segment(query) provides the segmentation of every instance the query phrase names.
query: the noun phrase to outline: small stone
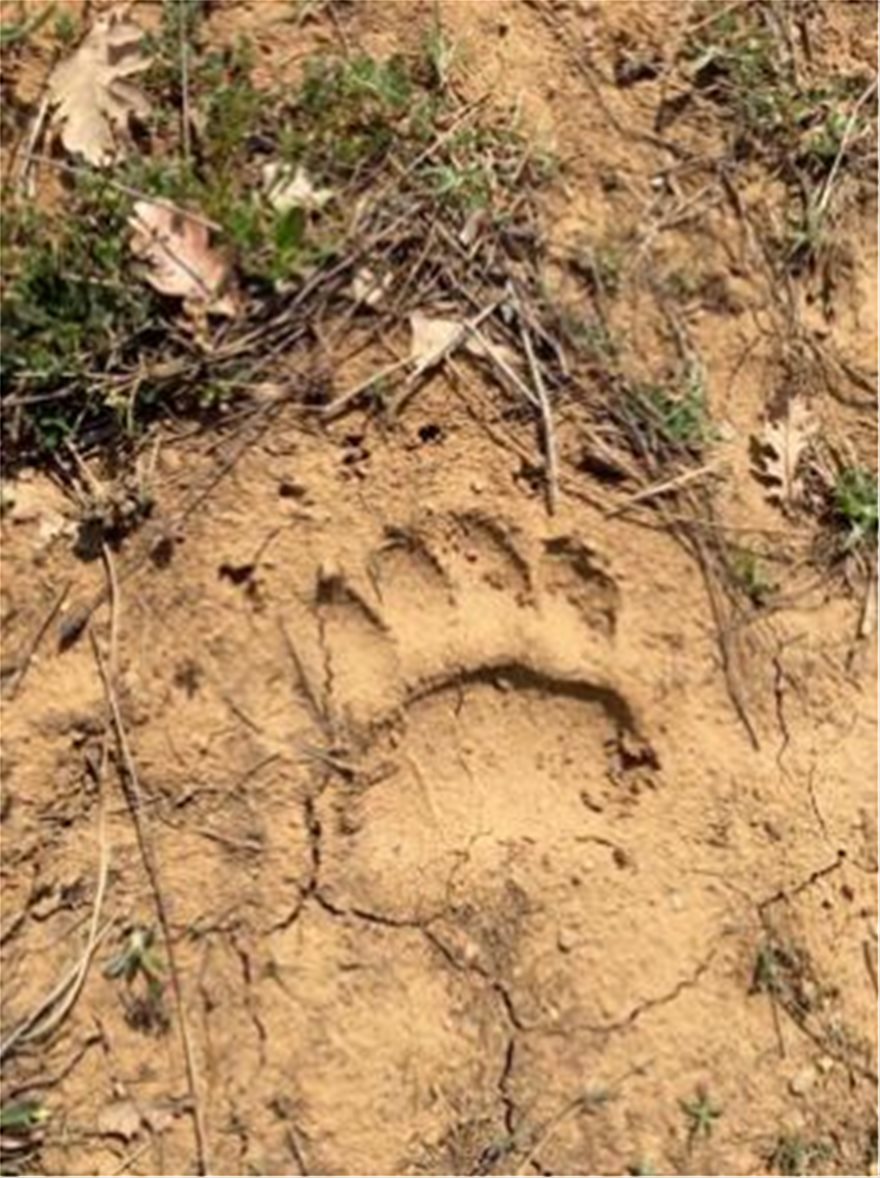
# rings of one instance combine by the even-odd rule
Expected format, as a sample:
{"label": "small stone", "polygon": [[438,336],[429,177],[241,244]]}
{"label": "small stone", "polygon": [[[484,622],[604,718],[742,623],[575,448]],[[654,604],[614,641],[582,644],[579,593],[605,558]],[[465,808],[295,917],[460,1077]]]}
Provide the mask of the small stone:
{"label": "small stone", "polygon": [[578,938],[575,930],[568,928],[561,928],[557,935],[557,945],[560,951],[564,953],[569,953],[575,948],[578,942]]}
{"label": "small stone", "polygon": [[789,1088],[793,1095],[801,1096],[805,1095],[810,1090],[817,1080],[817,1072],[814,1066],[810,1065],[800,1070],[789,1082]]}
{"label": "small stone", "polygon": [[479,495],[483,493],[485,489],[485,481],[478,479],[474,479],[471,483],[471,489],[473,493]]}
{"label": "small stone", "polygon": [[827,1055],[819,1058],[816,1062],[816,1067],[820,1073],[825,1074],[829,1073],[833,1069],[835,1062],[833,1058]]}

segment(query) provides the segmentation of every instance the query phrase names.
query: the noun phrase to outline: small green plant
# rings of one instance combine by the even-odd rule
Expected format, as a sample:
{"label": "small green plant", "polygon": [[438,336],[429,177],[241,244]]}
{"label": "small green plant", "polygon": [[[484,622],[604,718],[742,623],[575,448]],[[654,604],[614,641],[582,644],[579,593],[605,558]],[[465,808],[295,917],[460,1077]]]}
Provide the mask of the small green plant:
{"label": "small green plant", "polygon": [[434,166],[425,169],[424,174],[429,181],[433,192],[439,199],[460,205],[469,210],[488,206],[491,194],[491,175],[485,166],[478,162],[458,166],[452,163]]}
{"label": "small green plant", "polygon": [[[31,208],[10,208],[3,220],[4,264],[7,276],[2,298],[3,342],[0,370],[4,387],[14,385],[22,395],[36,400],[27,421],[30,436],[20,439],[40,451],[55,450],[64,437],[97,422],[108,414],[108,404],[95,387],[94,374],[109,357],[127,355],[148,328],[157,307],[151,296],[131,283],[127,246],[126,216],[130,204],[113,189],[89,180],[76,183],[64,219],[50,217]],[[56,402],[48,395],[62,384],[72,391]]]}
{"label": "small green plant", "polygon": [[768,1160],[770,1165],[776,1173],[789,1176],[806,1175],[828,1160],[832,1153],[828,1144],[820,1141],[806,1141],[797,1132],[780,1134]]}
{"label": "small green plant", "polygon": [[[122,950],[105,965],[104,974],[106,978],[123,980],[129,990],[126,1002],[128,1020],[131,1025],[141,1030],[165,1031],[169,1025],[164,998],[165,984],[163,975],[166,969],[154,950],[155,933],[151,927],[135,926],[128,931]],[[136,985],[141,987],[140,993],[135,992]]]}
{"label": "small green plant", "polygon": [[691,366],[685,373],[677,388],[673,390],[658,385],[642,385],[634,387],[630,393],[631,406],[651,450],[683,449],[698,451],[715,437],[715,431],[709,415],[702,375],[696,367]]}
{"label": "small green plant", "polygon": [[16,7],[16,15],[14,20],[0,25],[0,48],[8,49],[21,47],[51,16],[55,7],[54,3],[48,3],[34,12],[30,6],[19,0]]}
{"label": "small green plant", "polygon": [[43,1124],[49,1118],[49,1114],[42,1102],[35,1100],[22,1100],[3,1105],[0,1109],[0,1131],[16,1133],[28,1133]]}
{"label": "small green plant", "polygon": [[698,1087],[695,1098],[689,1101],[681,1100],[680,1105],[687,1122],[687,1138],[689,1149],[699,1138],[709,1139],[713,1132],[715,1124],[721,1116],[723,1110],[712,1102],[705,1087]]}
{"label": "small green plant", "polygon": [[601,297],[613,299],[619,294],[622,274],[623,258],[620,246],[607,242],[602,242],[595,245],[586,244],[581,247],[574,261],[575,268],[584,275],[594,293]]}
{"label": "small green plant", "polygon": [[27,1164],[27,1172],[34,1172],[33,1156],[40,1143],[42,1127],[49,1118],[49,1112],[39,1100],[24,1099],[9,1102],[0,1106],[0,1173],[14,1175],[24,1172],[23,1167]]}
{"label": "small green plant", "polygon": [[705,10],[695,10],[696,26],[684,45],[694,87],[726,113],[731,127],[731,147],[736,158],[751,156],[764,162],[772,175],[782,179],[788,192],[787,227],[776,247],[786,267],[795,271],[814,265],[827,241],[826,229],[828,193],[824,188],[842,164],[847,164],[863,150],[870,121],[857,113],[869,80],[855,75],[833,75],[806,86],[792,65],[791,52],[783,46],[769,5],[756,4],[729,7],[706,19]]}
{"label": "small green plant", "polygon": [[64,9],[54,18],[53,31],[55,37],[65,49],[71,49],[78,40],[80,33],[80,24],[76,14]]}
{"label": "small green plant", "polygon": [[588,358],[607,366],[617,359],[618,347],[606,324],[597,319],[584,319],[570,310],[559,311],[559,325],[564,335],[573,348]]}
{"label": "small green plant", "polygon": [[776,587],[768,576],[763,562],[759,554],[750,549],[739,548],[733,550],[730,555],[730,566],[735,580],[755,606],[763,606]]}
{"label": "small green plant", "polygon": [[677,269],[669,272],[662,280],[661,287],[664,294],[676,301],[683,303],[692,300],[699,294],[702,283],[701,278],[691,271]]}
{"label": "small green plant", "polygon": [[833,505],[835,517],[844,533],[842,547],[844,552],[850,552],[869,544],[876,544],[878,528],[878,487],[876,475],[863,468],[849,467],[840,471],[833,489]]}

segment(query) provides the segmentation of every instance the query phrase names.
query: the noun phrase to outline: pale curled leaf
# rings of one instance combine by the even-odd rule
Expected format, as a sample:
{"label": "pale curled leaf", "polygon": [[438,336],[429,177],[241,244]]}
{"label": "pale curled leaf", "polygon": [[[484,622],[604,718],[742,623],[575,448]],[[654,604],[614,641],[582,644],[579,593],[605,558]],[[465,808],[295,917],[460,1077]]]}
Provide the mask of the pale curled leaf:
{"label": "pale curled leaf", "polygon": [[803,399],[791,398],[781,415],[765,424],[759,443],[761,476],[770,486],[769,497],[786,504],[796,503],[802,496],[804,488],[804,460],[817,430],[817,424]]}
{"label": "pale curled leaf", "polygon": [[480,358],[494,358],[507,367],[515,367],[516,361],[514,353],[503,345],[477,338],[467,330],[463,320],[428,316],[416,310],[410,317],[412,336],[410,357],[419,372],[431,367],[460,344],[470,355]]}
{"label": "pale curled leaf", "polygon": [[417,310],[409,316],[412,335],[410,358],[419,370],[427,369],[439,361],[447,351],[453,348],[457,339],[463,335],[462,321],[428,316]]}
{"label": "pale curled leaf", "polygon": [[262,172],[266,197],[275,210],[282,213],[292,208],[300,208],[307,212],[320,211],[334,196],[333,190],[317,188],[301,165],[293,172],[289,166],[274,160],[264,165]]}
{"label": "pale curled leaf", "polygon": [[146,281],[161,294],[182,299],[188,313],[210,312],[214,314],[231,316],[237,313],[236,293],[231,288],[231,265],[224,253],[211,245],[209,229],[203,221],[181,210],[176,210],[149,200],[136,201],[129,223],[134,231],[130,243],[132,254],[146,263]]}
{"label": "pale curled leaf", "polygon": [[142,30],[135,24],[111,15],[97,19],[86,37],[71,56],[57,65],[49,78],[48,89],[49,102],[54,108],[53,122],[59,127],[61,142],[69,153],[81,156],[90,163],[99,166],[109,164],[118,153],[118,137],[126,131],[131,116],[145,120],[151,107],[142,92],[127,79],[149,67],[151,60],[141,53]]}

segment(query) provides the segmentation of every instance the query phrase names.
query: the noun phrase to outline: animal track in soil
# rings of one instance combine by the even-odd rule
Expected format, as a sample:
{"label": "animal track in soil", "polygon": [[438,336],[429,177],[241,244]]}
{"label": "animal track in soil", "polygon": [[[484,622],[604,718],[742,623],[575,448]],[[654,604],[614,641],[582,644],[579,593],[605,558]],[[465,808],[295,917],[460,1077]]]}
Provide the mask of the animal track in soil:
{"label": "animal track in soil", "polygon": [[[598,845],[621,871],[628,864],[608,825],[658,784],[659,769],[626,673],[621,673],[614,645],[621,595],[604,559],[572,536],[559,536],[530,547],[511,527],[473,512],[422,521],[412,528],[390,528],[363,570],[321,567],[314,596],[326,666],[324,708],[335,740],[355,752],[356,776],[325,775],[310,804],[321,841],[318,898],[332,910],[396,924],[443,922],[467,960],[484,963],[494,977],[497,955],[523,916],[555,893],[554,920],[585,904],[575,885]],[[491,934],[492,918],[494,912],[506,936]]]}

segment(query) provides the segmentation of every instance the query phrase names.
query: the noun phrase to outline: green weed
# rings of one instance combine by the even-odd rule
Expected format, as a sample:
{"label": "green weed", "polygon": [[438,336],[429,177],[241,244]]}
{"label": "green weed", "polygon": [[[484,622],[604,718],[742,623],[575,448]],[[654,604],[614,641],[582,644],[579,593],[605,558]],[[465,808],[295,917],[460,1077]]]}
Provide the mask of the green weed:
{"label": "green weed", "polygon": [[0,1109],[0,1130],[15,1133],[26,1133],[38,1127],[48,1119],[48,1112],[40,1101],[34,1100],[22,1100],[3,1105]]}
{"label": "green weed", "polygon": [[56,17],[53,23],[53,32],[55,37],[66,50],[71,50],[78,40],[81,32],[81,25],[76,14],[64,8]]}
{"label": "green weed", "polygon": [[[107,403],[92,389],[92,374],[113,359],[131,355],[150,327],[156,309],[152,296],[132,283],[126,244],[127,203],[113,190],[88,181],[76,184],[65,219],[59,222],[33,209],[10,210],[2,221],[4,265],[9,276],[2,297],[2,350],[0,374],[4,388],[13,386],[22,397],[35,402],[28,416],[32,438],[26,439],[40,450],[54,450],[64,437],[93,425],[107,413]],[[66,398],[53,400],[49,395],[62,384],[68,391]]]}
{"label": "green weed", "polygon": [[630,391],[631,406],[639,422],[650,449],[661,452],[670,448],[698,451],[715,438],[715,431],[709,415],[704,386],[697,373],[692,372],[687,374],[680,387],[673,390],[663,386],[653,385],[637,386]]}
{"label": "green weed", "polygon": [[692,1147],[699,1138],[706,1140],[711,1137],[716,1123],[721,1116],[723,1110],[718,1106],[713,1104],[706,1090],[702,1088],[698,1088],[695,1098],[689,1101],[680,1100],[680,1106],[686,1118],[688,1146]]}
{"label": "green weed", "polygon": [[785,1133],[780,1135],[768,1160],[770,1165],[776,1173],[789,1176],[805,1175],[815,1171],[819,1173],[833,1152],[827,1143],[819,1141],[806,1141],[797,1133]]}
{"label": "green weed", "polygon": [[573,261],[574,269],[585,277],[593,294],[601,298],[614,298],[619,294],[622,275],[623,257],[620,247],[613,242],[599,242],[594,244],[587,242],[581,245]]}
{"label": "green weed", "polygon": [[[143,1030],[164,1031],[170,1026],[164,999],[165,983],[164,978],[165,968],[154,949],[155,934],[153,929],[141,926],[134,926],[129,930],[122,950],[105,965],[104,976],[111,979],[119,979],[125,982],[128,989],[126,1004],[128,1021],[134,1026]],[[140,986],[139,992],[135,990],[135,986]]]}
{"label": "green weed", "polygon": [[607,366],[611,365],[617,359],[619,348],[607,326],[598,319],[586,320],[569,311],[563,311],[560,316],[560,326],[566,338],[573,347],[587,358]]}
{"label": "green weed", "polygon": [[735,581],[755,606],[763,606],[776,587],[769,577],[761,557],[750,549],[741,548],[733,550],[729,557],[731,570]]}
{"label": "green weed", "polygon": [[40,1100],[22,1099],[8,1102],[0,1106],[0,1173],[12,1175],[35,1172],[34,1155],[40,1144],[42,1127],[49,1118],[49,1112]]}
{"label": "green weed", "polygon": [[870,125],[868,113],[860,117],[856,108],[864,95],[866,78],[854,75],[836,75],[811,85],[802,84],[786,50],[782,47],[770,5],[759,3],[726,8],[706,21],[704,11],[697,11],[697,29],[686,41],[684,55],[688,59],[693,86],[727,113],[731,128],[731,148],[734,159],[759,158],[786,186],[788,194],[787,228],[779,245],[783,262],[792,270],[814,264],[827,240],[824,235],[828,194],[823,190],[833,171],[856,155]]}
{"label": "green weed", "polygon": [[16,14],[14,19],[0,26],[0,48],[7,50],[14,48],[21,48],[32,35],[42,27],[51,16],[55,7],[54,3],[49,3],[34,12],[32,5],[26,5],[23,0],[19,0],[16,6]]}
{"label": "green weed", "polygon": [[850,552],[869,544],[876,545],[878,528],[878,487],[876,475],[863,468],[849,467],[840,471],[833,489],[833,505],[835,518],[843,532],[842,548],[844,552]]}

